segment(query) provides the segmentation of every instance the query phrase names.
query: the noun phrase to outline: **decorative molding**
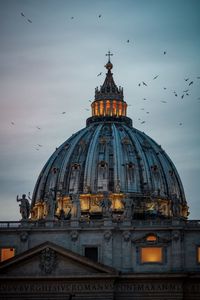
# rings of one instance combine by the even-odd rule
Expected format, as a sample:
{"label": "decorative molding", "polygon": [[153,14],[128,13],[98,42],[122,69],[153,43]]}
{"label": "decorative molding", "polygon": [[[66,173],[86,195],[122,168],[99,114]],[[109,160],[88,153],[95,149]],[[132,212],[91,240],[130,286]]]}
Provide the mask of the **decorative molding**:
{"label": "decorative molding", "polygon": [[124,231],[123,234],[124,241],[127,242],[130,240],[131,235],[130,231]]}
{"label": "decorative molding", "polygon": [[48,247],[46,248],[40,252],[40,262],[39,266],[41,270],[42,271],[46,274],[51,274],[52,272],[55,268],[57,264],[57,257],[56,252],[52,249]]}
{"label": "decorative molding", "polygon": [[75,230],[70,233],[71,239],[73,242],[77,241],[78,237],[79,236],[78,231]]}
{"label": "decorative molding", "polygon": [[104,238],[108,243],[109,241],[110,240],[112,235],[111,231],[106,231],[104,234]]}

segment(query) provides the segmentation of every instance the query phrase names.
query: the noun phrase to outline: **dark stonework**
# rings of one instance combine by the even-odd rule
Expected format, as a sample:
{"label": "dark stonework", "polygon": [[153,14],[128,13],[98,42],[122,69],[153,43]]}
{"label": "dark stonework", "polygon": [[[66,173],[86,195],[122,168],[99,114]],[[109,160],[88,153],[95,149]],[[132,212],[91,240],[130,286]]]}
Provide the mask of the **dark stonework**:
{"label": "dark stonework", "polygon": [[55,251],[50,248],[45,248],[47,249],[42,250],[40,254],[40,264],[39,266],[42,271],[43,272],[47,274],[51,274],[55,267],[56,267],[57,263],[57,257]]}

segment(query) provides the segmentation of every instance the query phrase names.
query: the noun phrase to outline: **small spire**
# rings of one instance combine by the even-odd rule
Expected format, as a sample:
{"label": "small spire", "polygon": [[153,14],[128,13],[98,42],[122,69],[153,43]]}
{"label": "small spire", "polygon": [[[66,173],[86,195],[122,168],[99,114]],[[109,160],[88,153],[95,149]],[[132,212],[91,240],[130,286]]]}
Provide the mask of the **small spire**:
{"label": "small spire", "polygon": [[113,55],[110,51],[110,49],[106,55],[107,57],[108,55],[108,62],[110,62],[110,56],[114,56]]}
{"label": "small spire", "polygon": [[105,66],[108,71],[112,69],[113,67],[113,65],[110,61],[110,56],[114,56],[113,55],[109,50],[108,53],[105,55],[108,56],[108,61],[106,65]]}

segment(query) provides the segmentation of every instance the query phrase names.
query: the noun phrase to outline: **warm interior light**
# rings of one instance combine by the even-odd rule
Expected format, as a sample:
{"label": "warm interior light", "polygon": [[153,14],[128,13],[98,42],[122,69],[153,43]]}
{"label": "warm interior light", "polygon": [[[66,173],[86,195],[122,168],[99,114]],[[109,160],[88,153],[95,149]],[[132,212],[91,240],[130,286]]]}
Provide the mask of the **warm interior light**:
{"label": "warm interior light", "polygon": [[106,102],[106,115],[110,115],[110,102],[108,99]]}
{"label": "warm interior light", "polygon": [[141,262],[144,263],[161,263],[163,259],[162,258],[162,247],[145,247],[141,248]]}
{"label": "warm interior light", "polygon": [[9,259],[13,257],[14,257],[15,253],[15,249],[13,248],[2,248],[1,251],[1,262]]}
{"label": "warm interior light", "polygon": [[200,262],[200,247],[198,247],[197,252],[197,260],[199,264]]}
{"label": "warm interior light", "polygon": [[104,115],[103,114],[104,109],[104,105],[103,101],[100,101],[100,116]]}
{"label": "warm interior light", "polygon": [[146,241],[151,242],[153,242],[157,240],[157,237],[154,235],[149,235],[146,237]]}

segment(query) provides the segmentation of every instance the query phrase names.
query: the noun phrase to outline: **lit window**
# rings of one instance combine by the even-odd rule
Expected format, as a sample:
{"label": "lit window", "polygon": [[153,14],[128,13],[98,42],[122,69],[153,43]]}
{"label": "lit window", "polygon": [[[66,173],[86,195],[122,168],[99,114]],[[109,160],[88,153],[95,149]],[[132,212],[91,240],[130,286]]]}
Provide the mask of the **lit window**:
{"label": "lit window", "polygon": [[14,257],[15,253],[15,249],[13,248],[2,248],[1,251],[1,262],[9,259],[13,257]]}
{"label": "lit window", "polygon": [[119,116],[123,115],[122,114],[122,102],[119,102],[118,105],[119,110],[118,111]]}
{"label": "lit window", "polygon": [[103,101],[100,101],[100,114],[102,117],[104,109],[104,105]]}
{"label": "lit window", "polygon": [[157,237],[155,235],[151,234],[152,235],[149,235],[146,237],[146,241],[150,242],[154,242],[157,241]]}
{"label": "lit window", "polygon": [[200,263],[200,246],[198,247],[197,248],[197,262]]}
{"label": "lit window", "polygon": [[110,102],[108,99],[106,102],[106,115],[110,115]]}
{"label": "lit window", "polygon": [[141,263],[162,263],[163,259],[163,251],[162,247],[144,247],[142,248],[141,249]]}
{"label": "lit window", "polygon": [[112,113],[115,117],[117,113],[117,107],[116,100],[114,100],[113,103],[113,113]]}

